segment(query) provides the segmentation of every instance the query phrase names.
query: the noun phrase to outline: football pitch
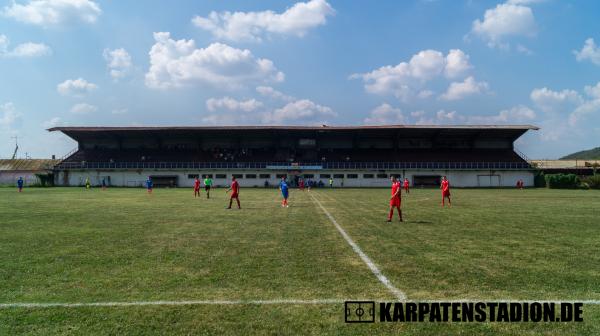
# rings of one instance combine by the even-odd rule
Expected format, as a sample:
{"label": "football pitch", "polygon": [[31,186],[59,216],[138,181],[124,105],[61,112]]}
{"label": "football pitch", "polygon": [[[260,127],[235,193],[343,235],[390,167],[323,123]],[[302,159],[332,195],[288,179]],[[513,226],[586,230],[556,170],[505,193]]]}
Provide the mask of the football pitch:
{"label": "football pitch", "polygon": [[[151,196],[141,189],[29,188],[19,195],[14,188],[0,188],[0,334],[7,334],[233,334],[237,335],[292,334],[422,334],[599,335],[600,331],[600,191],[573,190],[453,189],[453,206],[441,208],[439,189],[414,189],[401,199],[405,222],[386,223],[390,190],[386,189],[319,189],[308,192],[290,190],[290,208],[281,208],[278,190],[241,188],[242,210],[225,210],[228,200],[224,189],[213,190],[210,200],[193,197],[192,189],[156,189]],[[584,301],[584,321],[579,323],[399,323],[345,324],[344,300],[398,301],[405,298],[411,301],[475,300],[479,301],[530,300]]]}

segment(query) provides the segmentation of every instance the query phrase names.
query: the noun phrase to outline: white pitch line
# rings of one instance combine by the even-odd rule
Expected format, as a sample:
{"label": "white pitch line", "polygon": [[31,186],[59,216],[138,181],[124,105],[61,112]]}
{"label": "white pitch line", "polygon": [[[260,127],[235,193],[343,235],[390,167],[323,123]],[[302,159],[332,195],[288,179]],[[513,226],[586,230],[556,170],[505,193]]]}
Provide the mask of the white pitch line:
{"label": "white pitch line", "polygon": [[[179,306],[202,305],[312,305],[335,304],[341,304],[347,301],[365,301],[388,302],[384,300],[354,299],[322,299],[306,300],[284,299],[275,299],[273,300],[195,300],[173,301],[150,301],[112,302],[95,302],[73,303],[38,303],[34,302],[12,303],[6,303],[0,304],[0,309],[19,308],[66,308],[89,307],[120,307],[143,306]],[[462,303],[491,302],[504,302],[531,303],[535,302],[540,303],[570,303],[579,302],[589,305],[600,305],[600,300],[530,300],[508,299],[467,299],[463,300],[453,299],[440,299],[438,300],[412,300],[403,302],[429,303],[438,302]]]}
{"label": "white pitch line", "polygon": [[313,200],[321,209],[334,225],[343,237],[352,248],[360,257],[382,284],[388,288],[394,295],[397,299],[401,301],[406,301],[406,294],[394,286],[391,282],[379,269],[375,264],[361,249],[338,223],[335,219],[327,210],[321,203],[321,202],[311,194],[309,195]]}
{"label": "white pitch line", "polygon": [[34,302],[12,303],[0,303],[0,309],[15,308],[51,308],[55,307],[59,308],[63,307],[67,308],[86,307],[117,307],[140,306],[176,306],[199,305],[279,305],[283,304],[296,305],[305,305],[336,304],[343,303],[347,300],[341,299],[321,299],[307,300],[285,299],[275,299],[273,300],[194,300],[172,301],[155,301],[107,302],[59,303],[38,303]]}

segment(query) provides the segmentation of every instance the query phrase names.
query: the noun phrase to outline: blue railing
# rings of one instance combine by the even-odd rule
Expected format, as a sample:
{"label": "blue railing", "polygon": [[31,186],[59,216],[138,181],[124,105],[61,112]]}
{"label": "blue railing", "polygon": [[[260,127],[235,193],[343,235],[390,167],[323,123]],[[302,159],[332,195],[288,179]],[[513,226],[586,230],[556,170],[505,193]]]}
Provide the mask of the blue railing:
{"label": "blue railing", "polygon": [[268,169],[281,169],[285,170],[294,169],[301,169],[308,166],[319,167],[322,169],[358,169],[380,170],[401,169],[460,169],[464,170],[475,169],[529,169],[532,167],[526,162],[305,162],[292,164],[284,162],[63,162],[56,166],[57,169]]}

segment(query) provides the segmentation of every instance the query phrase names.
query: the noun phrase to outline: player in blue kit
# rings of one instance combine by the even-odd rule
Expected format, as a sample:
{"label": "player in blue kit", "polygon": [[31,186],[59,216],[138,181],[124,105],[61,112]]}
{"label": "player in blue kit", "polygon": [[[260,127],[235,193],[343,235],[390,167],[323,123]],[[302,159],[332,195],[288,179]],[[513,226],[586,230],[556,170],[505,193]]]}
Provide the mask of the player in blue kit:
{"label": "player in blue kit", "polygon": [[279,185],[279,188],[282,194],[283,199],[282,202],[282,207],[289,207],[288,202],[289,192],[287,183],[284,177],[283,176]]}
{"label": "player in blue kit", "polygon": [[153,181],[152,183],[151,177],[148,177],[147,181],[146,179],[146,185],[147,191],[150,195],[152,193],[153,185]]}
{"label": "player in blue kit", "polygon": [[17,181],[18,192],[22,192],[23,187],[24,183],[24,181],[22,177],[19,177],[19,179]]}

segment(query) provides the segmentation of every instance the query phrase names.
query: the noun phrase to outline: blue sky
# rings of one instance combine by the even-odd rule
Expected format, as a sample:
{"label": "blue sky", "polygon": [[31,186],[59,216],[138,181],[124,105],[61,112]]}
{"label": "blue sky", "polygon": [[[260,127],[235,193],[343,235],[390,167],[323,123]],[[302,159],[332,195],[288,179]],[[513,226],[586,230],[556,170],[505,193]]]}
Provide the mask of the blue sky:
{"label": "blue sky", "polygon": [[50,134],[44,129],[54,126],[210,125],[219,124],[319,124],[342,125],[384,124],[533,124],[543,128],[520,139],[515,146],[533,158],[556,158],[568,153],[600,145],[600,1],[521,0],[495,1],[344,1],[326,0],[284,1],[157,1],[21,0],[0,2],[0,158],[11,156],[16,135],[19,139],[20,156],[43,157],[64,155],[77,145],[61,134]]}

